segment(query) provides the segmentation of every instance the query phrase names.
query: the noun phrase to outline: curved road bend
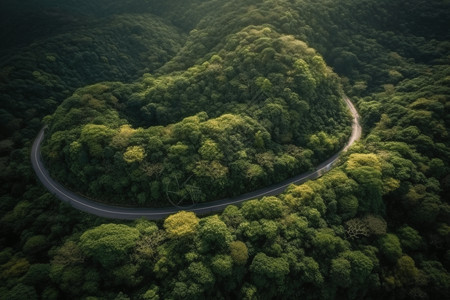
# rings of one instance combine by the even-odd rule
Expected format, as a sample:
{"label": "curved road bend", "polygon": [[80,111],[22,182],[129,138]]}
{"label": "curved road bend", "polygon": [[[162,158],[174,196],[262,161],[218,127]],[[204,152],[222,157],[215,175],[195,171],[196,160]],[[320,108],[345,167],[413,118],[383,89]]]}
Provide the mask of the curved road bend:
{"label": "curved road bend", "polygon": [[280,183],[232,198],[228,198],[220,200],[183,207],[151,208],[130,208],[101,204],[83,197],[69,190],[51,178],[43,163],[40,151],[40,146],[44,136],[44,132],[46,127],[42,128],[33,144],[31,154],[31,159],[32,165],[39,179],[48,190],[61,200],[68,203],[73,207],[82,211],[102,217],[121,219],[137,219],[143,217],[154,220],[164,218],[181,210],[191,211],[197,214],[204,214],[221,211],[227,206],[233,204],[239,204],[247,200],[258,198],[265,196],[271,196],[280,194],[291,184],[300,184],[312,179],[316,179],[331,169],[338,161],[339,155],[350,147],[354,142],[360,138],[362,130],[359,121],[359,116],[354,106],[348,98],[343,97],[348,106],[353,116],[352,133],[348,142],[343,149],[316,167],[314,171],[307,172],[286,180]]}

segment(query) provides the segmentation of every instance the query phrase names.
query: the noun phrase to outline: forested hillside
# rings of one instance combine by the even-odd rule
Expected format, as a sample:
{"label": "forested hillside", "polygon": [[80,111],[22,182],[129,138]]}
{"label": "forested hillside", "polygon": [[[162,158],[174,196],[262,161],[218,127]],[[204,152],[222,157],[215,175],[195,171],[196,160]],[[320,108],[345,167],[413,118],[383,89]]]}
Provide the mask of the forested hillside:
{"label": "forested hillside", "polygon": [[93,198],[127,205],[138,204],[147,206],[195,203],[236,195],[273,183],[307,170],[314,164],[331,155],[343,146],[350,132],[349,113],[345,111],[337,76],[328,69],[321,57],[304,43],[291,36],[281,35],[271,28],[250,26],[228,37],[223,47],[208,60],[185,71],[156,76],[148,74],[134,84],[104,83],[81,89],[67,99],[47,121],[49,125],[48,138],[43,153],[55,178]]}
{"label": "forested hillside", "polygon": [[[450,135],[450,4],[445,1],[302,0],[232,1],[211,0],[169,1],[61,1],[55,13],[50,0],[42,2],[41,13],[32,1],[25,1],[19,6],[6,2],[1,26],[11,26],[11,33],[1,33],[6,42],[0,52],[1,129],[0,158],[1,181],[0,222],[0,299],[381,299],[446,299],[450,293]],[[342,91],[358,106],[365,137],[343,156],[340,165],[317,180],[290,187],[280,196],[247,201],[240,207],[229,205],[222,213],[206,217],[183,211],[155,223],[142,219],[130,222],[103,219],[79,212],[49,194],[35,178],[29,160],[31,142],[43,124],[50,125],[42,153],[54,177],[70,187],[99,200],[131,205],[166,206],[168,193],[184,200],[185,193],[195,194],[198,202],[233,195],[278,181],[312,167],[343,146],[350,130],[349,117],[342,100]],[[28,32],[16,26],[32,10],[37,30]],[[184,190],[173,187],[177,181],[189,182]]]}

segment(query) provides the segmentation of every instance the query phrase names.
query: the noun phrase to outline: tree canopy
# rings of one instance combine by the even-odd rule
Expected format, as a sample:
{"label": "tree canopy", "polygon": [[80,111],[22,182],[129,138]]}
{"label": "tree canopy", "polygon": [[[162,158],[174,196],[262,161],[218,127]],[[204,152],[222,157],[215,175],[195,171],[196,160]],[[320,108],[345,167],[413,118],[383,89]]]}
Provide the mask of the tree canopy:
{"label": "tree canopy", "polygon": [[[449,1],[299,0],[262,1],[176,0],[131,0],[65,1],[0,1],[0,77],[0,299],[446,299],[450,293],[450,202],[450,118]],[[339,163],[319,179],[288,187],[282,194],[226,207],[222,213],[200,216],[184,211],[154,223],[148,220],[123,221],[100,218],[79,211],[55,198],[37,181],[29,161],[31,143],[42,126],[48,124],[42,155],[53,177],[71,189],[93,199],[125,206],[176,206],[209,201],[250,191],[311,169],[338,151],[349,137],[351,121],[341,94],[345,93],[358,108],[364,136],[339,158]]]}

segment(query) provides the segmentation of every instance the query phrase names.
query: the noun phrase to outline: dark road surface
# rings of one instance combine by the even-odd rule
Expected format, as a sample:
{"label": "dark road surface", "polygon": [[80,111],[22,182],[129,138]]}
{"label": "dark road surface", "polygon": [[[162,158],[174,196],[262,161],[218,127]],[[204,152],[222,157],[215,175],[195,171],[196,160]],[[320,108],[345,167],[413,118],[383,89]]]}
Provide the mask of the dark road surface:
{"label": "dark road surface", "polygon": [[345,151],[357,140],[361,137],[362,130],[359,121],[359,116],[354,106],[346,96],[345,100],[353,116],[352,133],[349,140],[344,148],[324,162],[317,166],[315,170],[304,173],[277,184],[235,197],[193,205],[186,207],[148,208],[128,208],[102,204],[85,198],[74,192],[70,191],[51,178],[43,163],[40,153],[40,146],[44,136],[45,128],[42,128],[34,142],[32,147],[31,156],[32,165],[39,179],[46,188],[53,194],[61,200],[68,203],[75,208],[88,213],[103,217],[118,219],[137,219],[143,217],[150,219],[161,219],[166,217],[181,210],[191,211],[197,214],[204,214],[216,212],[223,210],[227,206],[233,204],[239,204],[247,200],[259,198],[265,196],[271,196],[280,194],[291,184],[300,184],[308,180],[315,179],[319,177],[330,170],[333,166],[337,164],[340,154]]}

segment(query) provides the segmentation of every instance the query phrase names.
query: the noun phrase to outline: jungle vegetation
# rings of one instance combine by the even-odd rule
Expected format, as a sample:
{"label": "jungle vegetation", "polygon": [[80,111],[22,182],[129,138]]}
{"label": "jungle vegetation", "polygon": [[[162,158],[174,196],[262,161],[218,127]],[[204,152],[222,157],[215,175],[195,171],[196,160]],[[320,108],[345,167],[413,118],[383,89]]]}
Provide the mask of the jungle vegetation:
{"label": "jungle vegetation", "polygon": [[[450,9],[448,1],[260,0],[239,1],[199,0],[57,1],[42,1],[42,11],[37,11],[33,1],[2,3],[2,23],[13,29],[4,33],[0,61],[1,138],[0,145],[1,194],[0,203],[0,299],[362,299],[446,299],[450,293],[450,134]],[[29,159],[31,143],[44,123],[50,126],[43,153],[53,175],[66,184],[103,201],[141,205],[166,205],[165,186],[186,182],[196,190],[196,201],[207,201],[263,186],[308,169],[339,149],[346,141],[350,127],[349,116],[342,101],[342,91],[358,106],[365,136],[342,157],[342,164],[317,180],[290,186],[282,195],[247,201],[239,207],[230,205],[221,213],[202,217],[182,211],[156,223],[148,220],[124,221],[104,219],[76,211],[47,192],[34,176]],[[20,20],[37,24],[33,29],[17,26]],[[187,185],[176,191],[181,199]]]}
{"label": "jungle vegetation", "polygon": [[237,33],[230,35],[222,48],[203,63],[194,65],[185,71],[156,76],[146,74],[139,80],[131,84],[114,83],[100,83],[79,89],[59,106],[55,113],[45,120],[49,123],[48,138],[43,149],[43,153],[54,176],[71,187],[76,187],[93,198],[125,205],[136,204],[147,206],[178,204],[186,204],[181,198],[196,203],[240,194],[281,180],[307,170],[315,163],[319,162],[340,149],[348,138],[351,128],[348,113],[344,108],[338,77],[326,66],[322,58],[312,48],[290,36],[277,34],[271,27],[250,26]]}

